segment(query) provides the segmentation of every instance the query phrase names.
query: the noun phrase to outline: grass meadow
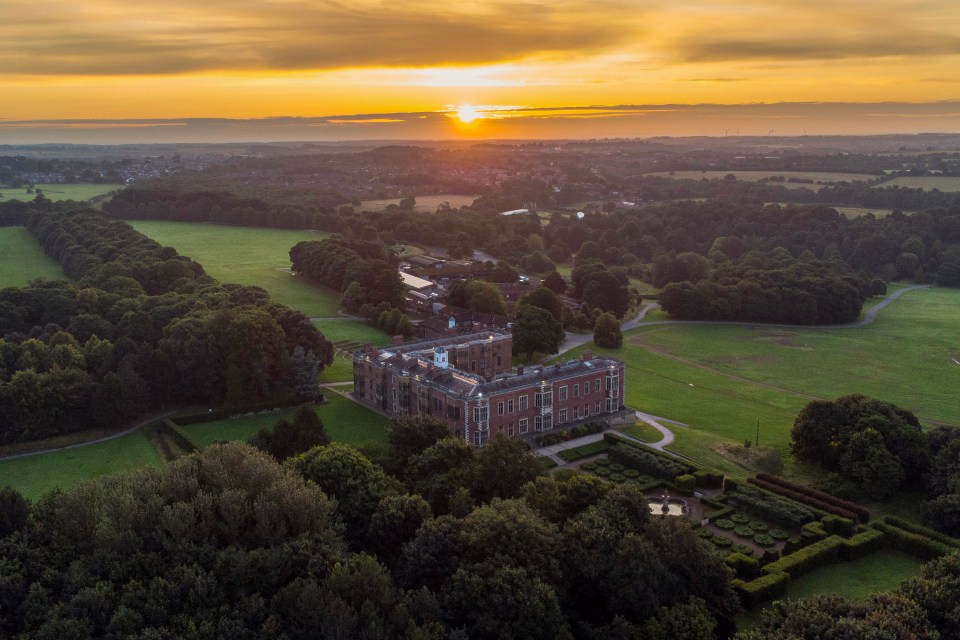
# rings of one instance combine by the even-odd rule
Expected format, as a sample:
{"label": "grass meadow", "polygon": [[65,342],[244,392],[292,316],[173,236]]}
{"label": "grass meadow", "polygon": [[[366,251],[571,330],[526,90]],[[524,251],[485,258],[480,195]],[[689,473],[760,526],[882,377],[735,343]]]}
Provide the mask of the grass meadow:
{"label": "grass meadow", "polygon": [[313,322],[327,339],[335,344],[334,362],[321,373],[321,382],[326,383],[352,381],[353,377],[352,366],[352,352],[366,343],[381,346],[389,343],[389,337],[381,330],[363,321],[345,320],[319,320]]}
{"label": "grass meadow", "polygon": [[776,182],[772,183],[792,188],[810,188],[816,190],[820,183],[864,181],[875,179],[879,176],[867,174],[858,174],[831,172],[770,171],[710,170],[706,171],[694,170],[682,170],[671,172],[657,172],[648,175],[663,177],[671,177],[675,179],[721,179],[730,174],[735,175],[738,181],[755,182],[775,176],[783,176],[788,180],[792,178],[812,180],[813,183]]}
{"label": "grass meadow", "polygon": [[22,286],[35,278],[57,279],[65,277],[59,265],[43,252],[35,237],[24,227],[0,227],[0,288]]}
{"label": "grass meadow", "polygon": [[[116,184],[37,184],[34,189],[40,189],[45,197],[52,201],[61,201],[65,200],[86,201],[105,194],[121,189],[124,185]],[[0,188],[0,196],[5,200],[12,200],[31,201],[36,197],[36,193],[27,193],[26,187],[22,188]]]}
{"label": "grass meadow", "polygon": [[242,227],[182,222],[152,221],[130,221],[133,227],[163,245],[172,247],[203,265],[207,273],[222,282],[259,286],[269,291],[274,300],[301,311],[312,317],[335,317],[339,307],[339,295],[332,290],[313,284],[290,272],[289,249],[300,241],[325,239],[330,234],[308,231]]}
{"label": "grass meadow", "polygon": [[602,349],[589,344],[563,355],[562,360],[578,356],[586,349],[624,359],[627,366],[626,404],[691,426],[674,428],[677,439],[670,448],[708,464],[724,468],[712,447],[717,441],[740,442],[754,438],[760,421],[760,445],[773,447],[781,454],[792,473],[788,450],[791,426],[800,408],[813,399],[833,399],[850,393],[862,393],[893,402],[915,412],[927,425],[940,422],[960,425],[960,403],[956,399],[956,380],[960,370],[960,333],[956,330],[960,289],[921,289],[906,294],[881,311],[875,322],[865,327],[828,330],[756,328],[697,325],[642,326],[625,334],[624,346],[617,350]]}
{"label": "grass meadow", "polygon": [[[434,213],[443,202],[447,202],[451,207],[458,208],[471,205],[479,196],[473,195],[451,194],[415,196],[415,211],[423,213]],[[360,209],[364,211],[377,212],[384,211],[389,204],[399,204],[401,198],[394,198],[390,199],[368,200],[361,202]]]}
{"label": "grass meadow", "polygon": [[879,188],[897,186],[911,188],[918,188],[928,191],[936,189],[942,192],[960,192],[960,177],[954,176],[904,176],[902,177],[897,177],[876,186]]}
{"label": "grass meadow", "polygon": [[162,464],[162,459],[141,430],[112,440],[93,445],[0,462],[0,486],[10,485],[30,499],[35,499],[57,487],[67,489],[83,481],[106,475],[128,471],[150,465],[155,466]]}

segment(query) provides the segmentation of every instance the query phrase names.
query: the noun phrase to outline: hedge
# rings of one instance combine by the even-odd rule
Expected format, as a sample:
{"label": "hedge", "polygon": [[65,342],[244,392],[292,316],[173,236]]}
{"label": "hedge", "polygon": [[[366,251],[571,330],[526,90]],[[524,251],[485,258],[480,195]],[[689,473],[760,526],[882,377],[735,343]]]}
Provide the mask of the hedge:
{"label": "hedge", "polygon": [[895,516],[889,516],[884,518],[884,522],[890,525],[906,531],[927,537],[952,547],[960,549],[960,539],[955,538],[930,528],[904,520]]}
{"label": "hedge", "polygon": [[[735,571],[737,578],[744,580],[752,580],[758,577],[760,573],[760,569],[759,562],[750,555],[754,552],[748,547],[750,554],[746,554],[736,550],[725,557],[725,564]],[[734,548],[742,546],[736,544]]]}
{"label": "hedge", "polygon": [[885,522],[872,524],[875,528],[886,534],[885,540],[888,545],[925,560],[932,560],[957,551],[957,548],[926,536],[903,529]]}
{"label": "hedge", "polygon": [[683,474],[675,477],[674,482],[677,488],[677,490],[686,495],[691,495],[693,492],[696,485],[696,480],[694,476],[689,474]]}
{"label": "hedge", "polygon": [[802,528],[801,533],[801,539],[805,539],[810,542],[817,542],[827,537],[827,533],[820,521],[816,521],[805,524]]}
{"label": "hedge", "polygon": [[840,558],[841,548],[845,544],[845,540],[838,536],[831,536],[825,539],[801,549],[765,566],[762,571],[767,574],[771,574],[780,572],[788,574],[792,578],[796,578],[812,570],[836,561]]}
{"label": "hedge", "polygon": [[885,541],[885,533],[879,530],[871,528],[867,528],[862,532],[846,540],[844,545],[841,549],[841,557],[845,560],[852,560],[861,558],[879,549]]}
{"label": "hedge", "polygon": [[754,477],[747,480],[752,484],[771,492],[785,497],[823,512],[840,516],[855,521],[859,518],[854,512],[841,508],[829,503],[816,498],[811,497],[803,493],[786,488],[777,484],[768,482],[757,477]]}
{"label": "hedge", "polygon": [[792,528],[799,528],[806,523],[815,519],[815,514],[808,509],[792,501],[772,495],[750,487],[741,486],[728,494],[728,501],[764,519]]}
{"label": "hedge", "polygon": [[734,508],[726,504],[716,500],[704,497],[700,499],[701,505],[710,507],[715,510],[708,513],[705,509],[704,511],[704,517],[711,521],[726,517],[734,512]]}
{"label": "hedge", "polygon": [[687,470],[685,466],[679,463],[659,457],[622,443],[613,447],[608,454],[611,460],[626,466],[662,479],[671,480],[677,476],[685,474]]}
{"label": "hedge", "polygon": [[621,444],[641,452],[658,458],[670,463],[682,465],[684,469],[681,473],[692,473],[698,470],[704,470],[704,468],[694,462],[688,461],[681,461],[677,457],[658,449],[652,448],[622,436],[618,433],[614,431],[608,431],[604,433],[604,440],[614,445]]}
{"label": "hedge", "polygon": [[857,528],[854,520],[836,515],[830,514],[820,519],[824,529],[828,534],[837,534],[848,538],[856,534]]}
{"label": "hedge", "polygon": [[757,480],[762,480],[810,497],[835,506],[839,508],[853,513],[861,522],[865,523],[869,521],[870,517],[870,512],[864,507],[853,502],[836,497],[829,493],[815,489],[792,483],[778,476],[762,472],[756,475]]}
{"label": "hedge", "polygon": [[762,602],[784,596],[786,592],[790,577],[783,572],[764,575],[749,582],[745,582],[741,580],[733,580],[732,585],[739,595],[742,605],[746,608],[751,608]]}
{"label": "hedge", "polygon": [[322,396],[312,401],[299,398],[285,398],[272,401],[254,404],[238,409],[228,410],[224,409],[189,415],[174,417],[170,419],[176,425],[183,426],[226,419],[239,414],[253,413],[294,406],[306,403],[322,404],[324,400]]}
{"label": "hedge", "polygon": [[720,472],[706,469],[698,469],[693,474],[698,488],[722,488],[724,475]]}

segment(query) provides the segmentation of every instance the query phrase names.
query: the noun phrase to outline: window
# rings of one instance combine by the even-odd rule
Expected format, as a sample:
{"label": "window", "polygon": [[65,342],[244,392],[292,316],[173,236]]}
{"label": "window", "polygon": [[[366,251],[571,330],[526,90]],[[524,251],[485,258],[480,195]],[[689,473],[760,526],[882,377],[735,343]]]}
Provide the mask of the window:
{"label": "window", "polygon": [[589,403],[585,403],[583,406],[583,417],[586,417],[590,415],[589,408]]}
{"label": "window", "polygon": [[535,416],[535,431],[541,431],[550,430],[552,427],[552,416],[548,414],[546,415],[541,415]]}
{"label": "window", "polygon": [[523,395],[519,397],[519,410],[522,411],[528,409],[528,395]]}
{"label": "window", "polygon": [[504,403],[505,402],[501,401],[497,403],[497,411],[499,416],[505,415],[504,414]]}
{"label": "window", "polygon": [[514,412],[514,399],[509,399],[507,402],[507,412],[511,414]]}
{"label": "window", "polygon": [[487,430],[475,430],[474,433],[474,444],[479,447],[485,445],[488,439],[489,435]]}
{"label": "window", "polygon": [[480,362],[480,369],[482,370],[486,369],[486,361],[485,359],[481,359]]}
{"label": "window", "polygon": [[573,385],[573,397],[575,398],[579,397],[580,393],[580,387],[579,383]]}
{"label": "window", "polygon": [[497,357],[497,365],[498,367],[502,365],[502,358],[499,354]]}
{"label": "window", "polygon": [[607,398],[606,401],[606,408],[607,412],[611,412],[615,411],[616,405],[615,406],[616,399],[614,398]]}
{"label": "window", "polygon": [[601,411],[601,405],[599,401],[595,403],[595,414],[599,414]]}
{"label": "window", "polygon": [[508,430],[507,432],[510,437],[514,436],[514,423],[509,421],[508,426]]}
{"label": "window", "polygon": [[601,389],[601,381],[599,378],[595,380],[594,391],[598,393]]}
{"label": "window", "polygon": [[558,422],[562,424],[566,422],[567,420],[567,409],[560,409],[559,411]]}
{"label": "window", "polygon": [[396,400],[398,396],[397,394],[397,390],[398,389],[394,388],[392,390],[392,396],[393,400]]}
{"label": "window", "polygon": [[502,424],[498,426],[497,430],[500,434],[504,433],[504,427]]}
{"label": "window", "polygon": [[619,387],[619,375],[609,375],[606,379],[606,390],[617,390]]}
{"label": "window", "polygon": [[474,419],[475,423],[487,422],[488,418],[488,407],[474,407]]}
{"label": "window", "polygon": [[572,419],[576,421],[579,417],[578,412],[578,407],[574,406],[572,410]]}
{"label": "window", "polygon": [[535,393],[535,407],[547,407],[552,406],[552,391],[545,392]]}
{"label": "window", "polygon": [[567,400],[568,394],[568,388],[565,384],[564,386],[559,387],[559,401],[563,401]]}
{"label": "window", "polygon": [[520,434],[526,434],[528,431],[528,418],[521,418],[518,423],[519,431]]}

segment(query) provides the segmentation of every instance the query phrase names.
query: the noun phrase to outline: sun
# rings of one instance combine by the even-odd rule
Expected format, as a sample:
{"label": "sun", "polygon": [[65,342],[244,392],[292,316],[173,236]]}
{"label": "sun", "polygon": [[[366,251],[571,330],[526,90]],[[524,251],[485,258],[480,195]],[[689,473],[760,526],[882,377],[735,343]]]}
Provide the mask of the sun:
{"label": "sun", "polygon": [[464,124],[470,124],[482,117],[478,111],[471,105],[464,104],[459,106],[457,109],[456,116],[459,121]]}

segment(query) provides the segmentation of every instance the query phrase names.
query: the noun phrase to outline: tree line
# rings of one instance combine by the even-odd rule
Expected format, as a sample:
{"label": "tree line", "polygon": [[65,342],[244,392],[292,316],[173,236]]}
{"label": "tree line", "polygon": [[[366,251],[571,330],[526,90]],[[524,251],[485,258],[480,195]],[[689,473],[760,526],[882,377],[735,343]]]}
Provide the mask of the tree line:
{"label": "tree line", "polygon": [[36,281],[25,287],[0,289],[0,412],[3,416],[0,442],[26,441],[97,428],[112,428],[151,410],[187,402],[230,406],[316,393],[316,380],[322,367],[332,361],[332,346],[302,313],[271,301],[267,292],[260,288],[223,284],[204,274],[202,266],[143,236],[126,224],[109,220],[98,212],[76,203],[36,202],[25,222],[47,253],[60,263],[72,281]]}

